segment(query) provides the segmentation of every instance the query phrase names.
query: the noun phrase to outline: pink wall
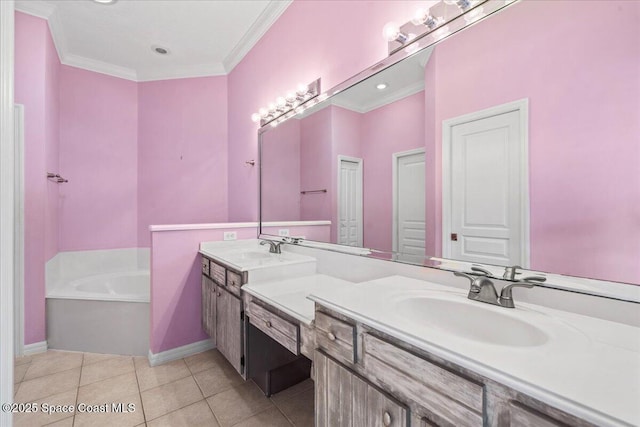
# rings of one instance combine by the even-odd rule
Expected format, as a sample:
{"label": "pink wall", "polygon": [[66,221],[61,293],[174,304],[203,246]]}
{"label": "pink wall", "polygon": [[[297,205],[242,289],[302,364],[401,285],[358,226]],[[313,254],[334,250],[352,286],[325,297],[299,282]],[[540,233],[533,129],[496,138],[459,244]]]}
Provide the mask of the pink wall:
{"label": "pink wall", "polygon": [[[424,3],[419,1],[356,1],[342,2],[320,1],[294,1],[233,71],[229,74],[229,165],[241,165],[246,159],[257,158],[258,150],[256,127],[250,120],[251,114],[291,89],[299,82],[310,82],[321,76],[323,88],[328,89],[387,56],[386,45],[381,36],[383,26],[389,21],[405,22]],[[258,170],[250,168],[229,167],[229,219],[235,221],[256,220],[258,213]]]}
{"label": "pink wall", "polygon": [[332,137],[331,108],[324,108],[301,120],[300,176],[300,185],[301,191],[306,191],[326,189],[327,193],[313,193],[300,195],[301,220],[327,220],[331,218],[332,199],[336,195],[332,185],[331,172],[332,152],[326,148],[331,146]]}
{"label": "pink wall", "polygon": [[296,221],[301,219],[301,208],[300,204],[301,198],[300,191],[301,169],[300,165],[301,139],[301,120],[287,120],[276,129],[262,134],[262,156],[261,171],[263,184],[261,191],[264,204],[261,208],[263,221]]}
{"label": "pink wall", "polygon": [[45,323],[45,293],[44,270],[45,262],[57,253],[58,243],[57,216],[58,185],[47,181],[46,176],[47,171],[57,172],[57,157],[59,140],[57,135],[58,105],[57,75],[60,65],[56,55],[46,21],[26,14],[15,13],[15,95],[16,103],[24,105],[25,119],[25,168],[24,172],[25,198],[25,265],[29,267],[25,269],[25,343],[29,344],[46,340]]}
{"label": "pink wall", "polygon": [[[228,142],[227,131],[227,76],[158,81],[139,84],[138,127],[138,164],[130,169],[135,172],[137,168],[138,192],[137,245],[141,247],[150,246],[149,225],[156,224],[225,222],[227,218],[227,169],[258,169],[244,167],[246,158],[227,163]],[[242,198],[250,197],[240,189],[232,189]]]}
{"label": "pink wall", "polygon": [[[590,2],[588,8],[576,8],[574,2],[522,2],[491,18],[490,25],[477,25],[437,46],[435,122],[515,100],[530,98],[530,131],[531,267],[539,270],[627,282],[640,283],[638,220],[640,213],[640,145],[636,142],[640,131],[639,105],[640,81],[640,3],[623,1]],[[595,31],[601,24],[602,15],[616,23],[605,31]],[[438,125],[435,137],[437,158],[442,134]],[[540,21],[545,21],[545,30],[540,32]]]}
{"label": "pink wall", "polygon": [[60,251],[67,251],[137,247],[136,220],[138,190],[136,173],[138,152],[137,146],[138,88],[135,82],[63,65],[60,75],[60,172],[69,182],[60,186]]}
{"label": "pink wall", "polygon": [[362,117],[362,152],[364,160],[364,246],[384,250],[392,250],[392,212],[393,208],[392,187],[392,154],[417,148],[424,147],[425,142],[424,111],[424,94],[420,92],[403,99],[366,113]]}
{"label": "pink wall", "polygon": [[[198,253],[200,242],[223,240],[224,231],[236,231],[238,239],[248,239],[255,238],[257,234],[257,227],[207,230],[166,231],[151,232],[151,317],[150,348],[153,353],[157,353],[203,340],[208,338],[201,326],[201,257]],[[292,235],[303,235],[313,239],[326,239],[328,232],[327,227],[289,227]],[[277,234],[277,230],[268,230],[273,234]]]}

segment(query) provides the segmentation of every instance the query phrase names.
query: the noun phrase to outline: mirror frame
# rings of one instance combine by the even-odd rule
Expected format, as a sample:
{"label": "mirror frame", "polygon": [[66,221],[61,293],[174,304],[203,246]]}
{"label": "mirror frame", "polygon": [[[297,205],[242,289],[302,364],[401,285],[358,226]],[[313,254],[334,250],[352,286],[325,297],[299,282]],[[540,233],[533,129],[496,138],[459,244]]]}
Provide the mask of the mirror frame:
{"label": "mirror frame", "polygon": [[[426,255],[422,264],[404,262],[397,260],[394,252],[365,248],[347,246],[335,243],[296,239],[269,234],[263,232],[262,201],[263,179],[262,181],[263,137],[264,133],[277,128],[270,125],[264,125],[258,129],[259,157],[258,167],[259,177],[259,186],[258,197],[259,215],[258,238],[265,240],[275,240],[280,242],[345,254],[364,256],[421,267],[433,268],[441,271],[460,272],[468,272],[472,266],[505,268],[501,266],[477,264],[460,260],[439,258]],[[395,51],[387,57],[323,93],[323,101],[316,103],[313,108],[326,102],[330,103],[333,96],[356,85],[406,59],[451,37],[463,30],[477,24],[515,4],[520,3],[520,0],[486,0],[483,4],[487,14],[470,23],[465,23],[463,13],[448,23],[452,31],[443,37],[437,37],[433,32],[421,35],[416,38],[404,48]],[[542,275],[552,280],[542,283],[536,283],[536,286],[546,288],[628,302],[640,303],[640,286],[632,283],[616,282],[577,276],[573,276],[550,272],[535,271],[528,268],[521,271],[535,275]],[[439,266],[443,260],[450,264],[459,264],[459,269],[452,266]],[[493,276],[494,279],[513,282],[518,281]],[[555,280],[561,280],[560,284],[551,284]],[[577,284],[575,279],[587,285]],[[293,119],[291,117],[282,121]]]}

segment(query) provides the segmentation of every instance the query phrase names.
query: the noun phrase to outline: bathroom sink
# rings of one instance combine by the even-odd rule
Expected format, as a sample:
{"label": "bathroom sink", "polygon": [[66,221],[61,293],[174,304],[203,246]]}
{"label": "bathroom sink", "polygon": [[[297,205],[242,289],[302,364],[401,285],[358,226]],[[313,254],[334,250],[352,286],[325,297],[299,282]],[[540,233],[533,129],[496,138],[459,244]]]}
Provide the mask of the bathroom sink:
{"label": "bathroom sink", "polygon": [[517,318],[518,313],[508,309],[481,303],[469,301],[464,297],[456,297],[408,296],[395,301],[394,308],[398,316],[410,321],[419,323],[427,328],[433,328],[461,338],[489,344],[514,347],[530,347],[544,345],[549,339],[549,335],[533,324]]}
{"label": "bathroom sink", "polygon": [[271,257],[272,256],[271,254],[267,252],[251,251],[245,251],[241,252],[237,253],[239,254],[235,254],[235,257],[239,259],[250,260],[258,260],[267,259]]}

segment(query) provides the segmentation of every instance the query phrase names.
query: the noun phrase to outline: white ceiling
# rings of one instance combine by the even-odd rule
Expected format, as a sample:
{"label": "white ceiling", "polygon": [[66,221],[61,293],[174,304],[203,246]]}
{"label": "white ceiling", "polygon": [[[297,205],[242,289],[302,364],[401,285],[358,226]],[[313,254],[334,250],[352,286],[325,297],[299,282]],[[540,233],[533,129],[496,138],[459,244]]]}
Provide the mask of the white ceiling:
{"label": "white ceiling", "polygon": [[[136,81],[144,81],[226,74],[232,70],[290,4],[292,0],[237,0],[233,1],[199,0],[121,0],[109,5],[99,4],[91,0],[18,0],[15,5],[18,10],[47,19],[61,63]],[[162,56],[154,52],[151,47],[157,45],[170,49],[170,54]]]}
{"label": "white ceiling", "polygon": [[[360,113],[365,113],[417,93],[424,90],[425,67],[431,57],[433,46],[417,53],[349,88],[333,97],[331,103]],[[381,83],[385,83],[387,87],[381,91],[376,86]]]}

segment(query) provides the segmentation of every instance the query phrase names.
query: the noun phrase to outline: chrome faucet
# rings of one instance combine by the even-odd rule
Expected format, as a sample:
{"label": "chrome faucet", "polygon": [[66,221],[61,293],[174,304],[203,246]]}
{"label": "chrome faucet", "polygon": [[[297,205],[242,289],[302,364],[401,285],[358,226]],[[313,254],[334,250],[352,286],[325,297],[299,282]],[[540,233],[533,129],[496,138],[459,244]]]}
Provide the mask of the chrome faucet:
{"label": "chrome faucet", "polygon": [[270,244],[269,252],[272,253],[277,254],[281,254],[281,247],[282,242],[278,242],[269,240],[260,240],[260,245]]}
{"label": "chrome faucet", "polygon": [[467,297],[471,300],[496,305],[507,308],[515,308],[512,296],[512,289],[515,287],[521,287],[532,288],[537,283],[544,282],[546,278],[539,276],[533,276],[522,279],[522,281],[510,284],[503,287],[499,297],[492,281],[489,279],[493,277],[489,271],[478,267],[471,266],[472,273],[454,272],[455,276],[467,278],[470,282],[470,289]]}

